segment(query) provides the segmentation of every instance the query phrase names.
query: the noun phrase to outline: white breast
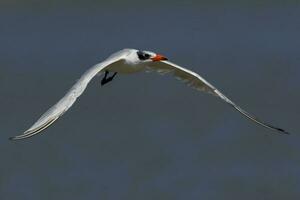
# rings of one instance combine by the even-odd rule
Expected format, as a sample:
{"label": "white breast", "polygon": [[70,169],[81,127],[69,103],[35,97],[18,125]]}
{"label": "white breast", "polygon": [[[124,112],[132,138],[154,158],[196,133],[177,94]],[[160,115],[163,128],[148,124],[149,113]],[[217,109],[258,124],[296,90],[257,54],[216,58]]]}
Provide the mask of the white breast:
{"label": "white breast", "polygon": [[113,64],[106,69],[110,72],[117,72],[121,74],[127,74],[139,72],[144,71],[145,67],[143,65],[139,64],[134,64],[128,63],[124,61],[122,62],[118,62],[114,64]]}

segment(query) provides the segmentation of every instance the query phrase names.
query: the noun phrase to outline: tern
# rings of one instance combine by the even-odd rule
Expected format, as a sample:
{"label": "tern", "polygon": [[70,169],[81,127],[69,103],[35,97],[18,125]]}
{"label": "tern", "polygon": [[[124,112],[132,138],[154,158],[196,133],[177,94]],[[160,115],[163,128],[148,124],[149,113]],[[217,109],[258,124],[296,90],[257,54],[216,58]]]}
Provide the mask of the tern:
{"label": "tern", "polygon": [[[100,85],[104,85],[113,80],[117,74],[128,74],[146,71],[155,71],[162,74],[170,73],[190,86],[195,89],[209,93],[221,99],[237,110],[239,112],[249,119],[266,128],[277,131],[281,133],[288,134],[285,130],[276,127],[262,121],[247,112],[240,107],[228,98],[215,87],[199,75],[192,71],[171,62],[164,56],[150,51],[144,51],[133,49],[124,49],[113,54],[102,62],[95,65],[86,71],[76,83],[72,87],[62,99],[61,99],[37,120],[30,128],[20,135],[9,138],[15,140],[23,139],[31,137],[41,132],[50,126],[72,106],[76,100],[84,91],[91,80],[98,74],[105,74]],[[111,77],[108,73],[112,73]]]}

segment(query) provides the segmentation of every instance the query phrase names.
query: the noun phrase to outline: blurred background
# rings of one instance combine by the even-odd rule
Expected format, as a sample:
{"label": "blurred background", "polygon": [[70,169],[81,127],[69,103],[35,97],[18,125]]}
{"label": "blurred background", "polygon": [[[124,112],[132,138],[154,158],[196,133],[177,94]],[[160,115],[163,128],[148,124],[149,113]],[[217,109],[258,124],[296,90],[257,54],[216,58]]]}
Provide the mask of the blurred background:
{"label": "blurred background", "polygon": [[[158,199],[168,200],[231,199],[295,200],[300,198],[300,139],[299,135],[300,67],[300,5],[299,1],[220,1],[144,1],[68,1],[0,0],[0,119],[1,123],[0,148],[0,200],[53,199],[149,200]],[[104,87],[100,86],[101,77],[96,77],[89,85],[86,91],[66,114],[42,134],[28,140],[12,142],[7,138],[21,133],[32,125],[38,117],[61,98],[85,70],[104,59],[114,52],[124,48],[133,48],[153,51],[165,55],[174,62],[193,70],[204,77],[247,111],[270,123],[290,131],[291,135],[281,135],[254,124],[217,98],[191,89],[169,76],[151,74],[120,75]]]}

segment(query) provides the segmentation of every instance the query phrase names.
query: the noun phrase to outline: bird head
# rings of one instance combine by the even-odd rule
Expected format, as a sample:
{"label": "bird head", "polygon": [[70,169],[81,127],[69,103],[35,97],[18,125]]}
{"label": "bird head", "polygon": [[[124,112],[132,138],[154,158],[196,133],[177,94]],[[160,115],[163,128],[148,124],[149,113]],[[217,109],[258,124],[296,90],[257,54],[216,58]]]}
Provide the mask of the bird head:
{"label": "bird head", "polygon": [[126,51],[131,50],[128,52],[130,53],[126,55],[126,60],[128,63],[135,64],[148,63],[157,62],[165,60],[169,60],[166,57],[159,54],[153,53],[155,52],[147,51],[138,50],[134,49],[129,49]]}
{"label": "bird head", "polygon": [[138,50],[136,53],[137,56],[140,61],[151,62],[156,62],[164,60],[168,60],[167,59],[166,57],[159,54],[153,53],[155,52],[147,51],[142,51]]}

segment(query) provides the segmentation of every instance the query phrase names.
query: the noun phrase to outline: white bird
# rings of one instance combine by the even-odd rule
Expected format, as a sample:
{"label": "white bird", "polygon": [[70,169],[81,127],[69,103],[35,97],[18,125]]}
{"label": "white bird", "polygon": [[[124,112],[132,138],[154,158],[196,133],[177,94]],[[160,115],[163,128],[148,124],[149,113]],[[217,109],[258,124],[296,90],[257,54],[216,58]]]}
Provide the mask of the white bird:
{"label": "white bird", "polygon": [[[76,83],[72,87],[65,96],[40,117],[31,127],[22,134],[9,139],[16,140],[23,139],[31,137],[39,133],[47,128],[52,124],[72,106],[78,97],[82,94],[93,77],[100,73],[105,73],[105,75],[101,82],[102,85],[112,81],[117,73],[126,74],[147,71],[156,71],[163,74],[170,73],[190,86],[200,91],[207,92],[222,99],[224,101],[233,107],[242,114],[251,120],[267,128],[283,133],[288,134],[285,130],[278,128],[266,123],[251,115],[245,111],[229,99],[217,89],[198,74],[171,62],[169,62],[167,58],[161,55],[148,51],[142,51],[134,49],[124,49],[113,54],[101,63],[97,64],[86,71]],[[106,77],[110,72],[115,73],[110,77]]]}

